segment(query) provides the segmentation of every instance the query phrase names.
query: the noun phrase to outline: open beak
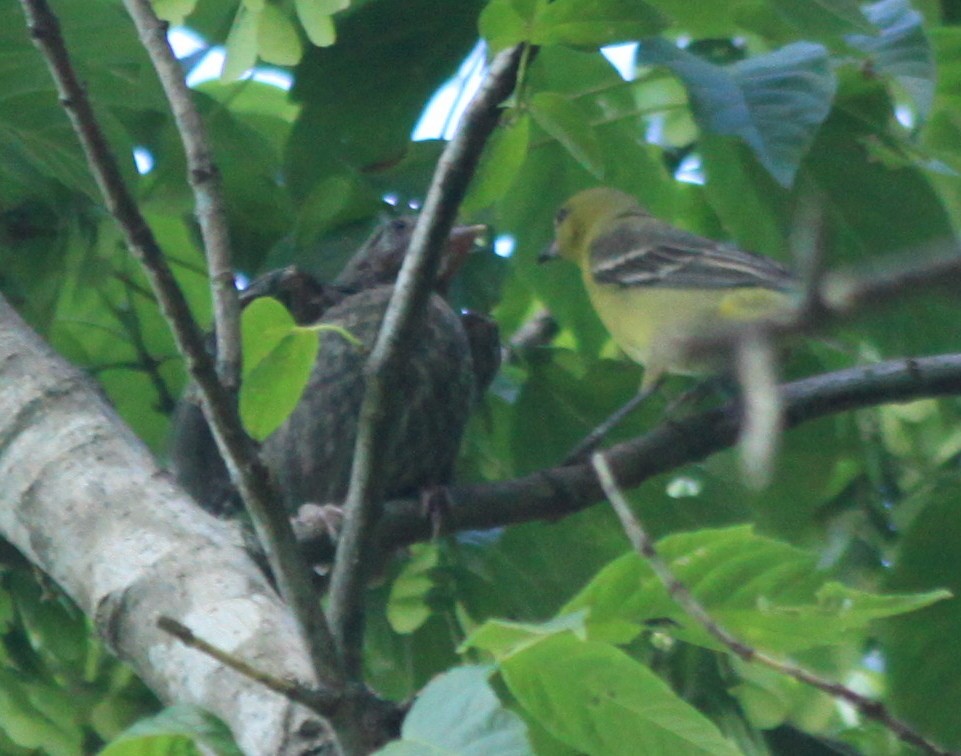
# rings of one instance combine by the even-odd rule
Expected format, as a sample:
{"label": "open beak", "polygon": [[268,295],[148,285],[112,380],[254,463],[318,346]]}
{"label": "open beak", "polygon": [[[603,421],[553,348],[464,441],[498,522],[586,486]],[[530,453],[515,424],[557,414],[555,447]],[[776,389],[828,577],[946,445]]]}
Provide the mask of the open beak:
{"label": "open beak", "polygon": [[455,226],[449,236],[438,276],[439,281],[445,283],[449,282],[463,266],[468,256],[475,247],[478,240],[488,233],[489,228],[485,225],[473,225],[469,226]]}

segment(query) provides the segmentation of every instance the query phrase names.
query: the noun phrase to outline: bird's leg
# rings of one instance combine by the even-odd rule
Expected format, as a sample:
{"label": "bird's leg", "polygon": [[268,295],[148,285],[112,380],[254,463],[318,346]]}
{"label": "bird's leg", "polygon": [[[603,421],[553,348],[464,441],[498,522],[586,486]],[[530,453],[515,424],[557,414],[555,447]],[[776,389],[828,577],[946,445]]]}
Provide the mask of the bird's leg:
{"label": "bird's leg", "polygon": [[618,425],[635,409],[658,390],[664,381],[662,376],[648,385],[643,387],[626,403],[609,416],[606,420],[594,429],[569,453],[562,463],[562,467],[586,461],[590,453],[594,451],[608,433]]}
{"label": "bird's leg", "polygon": [[343,520],[343,509],[340,505],[330,504],[321,505],[312,502],[308,502],[301,505],[291,520],[291,524],[299,541],[314,537],[321,533],[325,533],[334,544],[338,540]]}
{"label": "bird's leg", "polygon": [[683,409],[699,402],[711,394],[720,395],[721,398],[728,399],[732,397],[737,397],[737,392],[731,392],[728,388],[723,377],[719,376],[713,376],[698,381],[694,386],[675,398],[668,404],[663,413],[665,418],[670,419]]}

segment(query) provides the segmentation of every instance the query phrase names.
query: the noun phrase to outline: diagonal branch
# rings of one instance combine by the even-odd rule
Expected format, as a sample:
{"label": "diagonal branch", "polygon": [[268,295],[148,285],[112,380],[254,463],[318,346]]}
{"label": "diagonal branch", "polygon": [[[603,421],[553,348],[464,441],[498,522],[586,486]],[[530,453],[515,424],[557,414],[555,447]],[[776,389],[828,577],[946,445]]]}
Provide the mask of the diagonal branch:
{"label": "diagonal branch", "polygon": [[46,0],[21,0],[32,37],[46,60],[61,99],[84,150],[89,165],[109,209],[121,229],[131,253],[140,261],[194,381],[202,392],[205,409],[222,455],[232,468],[232,474],[251,513],[259,538],[263,543],[282,594],[298,620],[303,641],[309,653],[318,682],[340,690],[342,678],[326,620],[314,594],[305,563],[298,549],[289,523],[255,447],[241,427],[234,401],[218,380],[198,326],[156,240],[125,183],[88,98],[69,59],[58,21]]}
{"label": "diagonal branch", "polygon": [[325,692],[306,687],[302,683],[285,678],[281,678],[257,668],[235,655],[227,652],[198,636],[186,626],[169,616],[162,615],[157,618],[157,627],[176,638],[187,647],[195,649],[253,681],[287,698],[293,702],[301,704],[319,713],[329,715],[339,705],[339,697],[331,697]]}
{"label": "diagonal branch", "polygon": [[519,46],[500,53],[492,63],[487,76],[464,115],[457,133],[447,146],[440,159],[383,324],[365,369],[367,388],[361,409],[349,492],[345,506],[345,518],[332,575],[330,613],[335,642],[342,655],[349,678],[359,679],[363,638],[363,594],[374,526],[379,518],[383,488],[381,482],[385,441],[394,414],[389,390],[423,314],[442,249],[483,148],[500,117],[500,105],[513,90],[521,51]]}
{"label": "diagonal branch", "polygon": [[167,35],[168,25],[158,18],[149,0],[124,0],[125,6],[138,31],[141,40],[153,64],[168,101],[186,154],[188,179],[195,196],[195,212],[198,221],[208,266],[214,311],[217,346],[217,372],[222,383],[231,390],[239,385],[240,365],[240,348],[239,305],[232,267],[230,242],[220,175],[214,161],[205,126],[184,77],[184,72],[169,43]]}
{"label": "diagonal branch", "polygon": [[684,584],[676,577],[665,560],[660,555],[654,542],[640,520],[633,512],[618,485],[604,455],[599,453],[592,456],[592,464],[601,485],[635,551],[645,560],[672,598],[688,616],[693,619],[730,652],[746,662],[759,664],[846,702],[853,706],[862,716],[878,722],[901,740],[929,754],[944,755],[949,754],[893,715],[881,702],[865,697],[849,687],[824,678],[802,667],[782,661],[745,643],[720,625]]}

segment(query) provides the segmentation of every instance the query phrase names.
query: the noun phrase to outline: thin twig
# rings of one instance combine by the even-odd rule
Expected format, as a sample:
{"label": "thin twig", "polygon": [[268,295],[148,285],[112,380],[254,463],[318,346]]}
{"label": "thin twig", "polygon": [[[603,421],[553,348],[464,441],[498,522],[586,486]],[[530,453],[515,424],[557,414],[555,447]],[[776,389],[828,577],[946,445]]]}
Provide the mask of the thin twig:
{"label": "thin twig", "polygon": [[565,457],[561,464],[567,466],[585,462],[607,435],[654,394],[658,392],[663,384],[663,378],[656,381],[651,385],[638,391],[624,404],[616,410],[601,423],[589,432]]}
{"label": "thin twig", "polygon": [[345,504],[345,518],[331,579],[330,614],[334,637],[350,680],[358,680],[361,674],[361,650],[363,642],[363,596],[372,541],[371,536],[381,509],[384,451],[396,402],[389,401],[392,380],[421,321],[445,239],[448,235],[483,148],[500,119],[499,105],[513,90],[520,50],[519,46],[500,53],[491,64],[490,71],[462,117],[461,125],[441,156],[380,331],[365,368],[367,386],[358,421],[358,429],[349,491]]}
{"label": "thin twig", "polygon": [[21,0],[32,38],[47,61],[61,99],[85,153],[87,161],[112,215],[120,226],[131,254],[142,264],[162,312],[172,330],[179,350],[184,356],[189,373],[201,391],[206,413],[223,458],[227,460],[269,559],[282,594],[297,619],[318,682],[339,691],[344,681],[330,632],[282,506],[252,441],[242,430],[235,402],[219,381],[198,326],[158,244],[125,183],[86,94],[69,59],[57,18],[45,0]]}
{"label": "thin twig", "polygon": [[186,154],[188,180],[195,197],[195,208],[208,266],[214,311],[217,346],[217,371],[222,383],[230,390],[238,387],[240,373],[240,344],[239,307],[233,272],[227,219],[220,175],[214,161],[206,129],[185,79],[184,70],[174,54],[167,37],[168,25],[157,17],[149,0],[124,0],[124,4],[136,27],[141,40],[152,62],[166,96]]}
{"label": "thin twig", "polygon": [[822,306],[821,297],[825,270],[827,242],[826,237],[827,227],[824,221],[824,206],[823,199],[816,189],[805,186],[801,191],[792,226],[789,243],[791,255],[803,286],[803,292],[800,309],[815,316],[819,313]]}
{"label": "thin twig", "polygon": [[324,716],[328,716],[335,710],[341,699],[328,693],[310,688],[302,684],[273,676],[222,650],[195,635],[189,628],[169,616],[160,616],[156,622],[160,629],[176,638],[185,645],[207,655],[225,666],[283,696],[296,703],[301,704]]}
{"label": "thin twig", "polygon": [[928,753],[946,756],[949,752],[940,748],[890,713],[882,703],[868,698],[839,683],[828,680],[798,666],[775,658],[743,642],[719,624],[676,576],[659,554],[654,543],[620,491],[611,469],[602,453],[596,453],[591,460],[599,481],[635,550],[642,556],[675,602],[713,637],[732,653],[746,662],[759,664],[849,703],[863,716],[881,724],[901,740]]}

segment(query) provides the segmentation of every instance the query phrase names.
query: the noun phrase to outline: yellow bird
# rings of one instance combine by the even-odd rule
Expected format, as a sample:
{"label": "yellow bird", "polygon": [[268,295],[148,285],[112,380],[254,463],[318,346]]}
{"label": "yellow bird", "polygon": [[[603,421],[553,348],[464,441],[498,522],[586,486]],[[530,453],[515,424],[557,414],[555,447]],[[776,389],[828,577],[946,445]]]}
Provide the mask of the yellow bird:
{"label": "yellow bird", "polygon": [[799,280],[787,269],[772,259],[681,230],[652,216],[632,196],[611,188],[601,187],[582,191],[568,200],[555,215],[555,243],[540,259],[562,258],[578,264],[591,302],[615,342],[627,355],[645,367],[640,395],[648,395],[666,374],[700,374],[711,371],[711,366],[690,357],[682,342],[727,322],[768,319],[789,313]]}

